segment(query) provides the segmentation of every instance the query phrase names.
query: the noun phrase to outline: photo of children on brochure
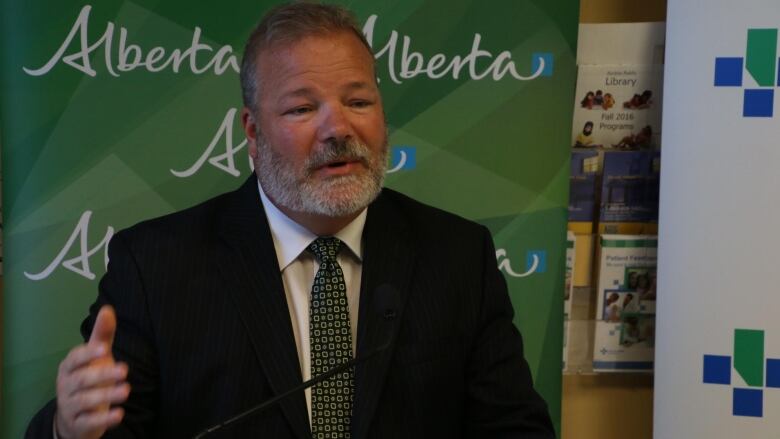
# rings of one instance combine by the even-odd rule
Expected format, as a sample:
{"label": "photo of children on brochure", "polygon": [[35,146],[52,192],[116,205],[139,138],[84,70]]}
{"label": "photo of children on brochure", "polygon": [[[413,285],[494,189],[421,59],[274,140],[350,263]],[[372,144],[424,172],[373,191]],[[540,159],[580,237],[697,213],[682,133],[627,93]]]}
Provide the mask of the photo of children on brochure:
{"label": "photo of children on brochure", "polygon": [[614,65],[579,65],[572,131],[572,144],[574,148],[590,148],[612,150],[660,150],[662,81],[663,71],[659,66],[635,65],[618,66]]}
{"label": "photo of children on brochure", "polygon": [[605,93],[601,90],[596,90],[596,92],[588,91],[580,103],[582,108],[585,108],[589,110],[596,109],[608,110],[615,106],[615,99],[611,93]]}
{"label": "photo of children on brochure", "polygon": [[[615,99],[611,93],[605,93],[600,90],[596,90],[596,92],[588,91],[580,102],[581,107],[589,110],[596,109],[608,110],[615,106]],[[623,103],[623,108],[628,109],[650,109],[653,103],[653,94],[652,90],[644,90],[641,94],[636,93],[628,100]]]}

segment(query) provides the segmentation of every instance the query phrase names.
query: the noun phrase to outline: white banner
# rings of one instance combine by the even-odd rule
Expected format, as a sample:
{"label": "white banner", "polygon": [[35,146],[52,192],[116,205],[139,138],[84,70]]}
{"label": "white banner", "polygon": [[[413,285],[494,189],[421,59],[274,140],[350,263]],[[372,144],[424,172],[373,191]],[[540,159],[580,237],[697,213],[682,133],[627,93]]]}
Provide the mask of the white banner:
{"label": "white banner", "polygon": [[780,5],[777,0],[713,1],[671,0],[668,8],[666,68],[664,82],[663,141],[658,269],[659,288],[657,317],[654,437],[659,439],[734,438],[780,438],[780,296],[778,292],[780,238],[777,233],[780,226],[780,93],[778,78],[778,29],[780,25]]}

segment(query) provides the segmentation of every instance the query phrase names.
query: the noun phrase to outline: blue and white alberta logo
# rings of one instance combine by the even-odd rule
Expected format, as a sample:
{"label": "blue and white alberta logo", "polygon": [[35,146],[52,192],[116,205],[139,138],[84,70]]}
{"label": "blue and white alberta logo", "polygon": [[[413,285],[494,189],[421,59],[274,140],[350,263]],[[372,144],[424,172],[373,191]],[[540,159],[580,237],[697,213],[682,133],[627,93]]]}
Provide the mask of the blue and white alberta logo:
{"label": "blue and white alberta logo", "polygon": [[512,277],[520,278],[529,276],[535,273],[540,274],[546,272],[546,260],[547,252],[544,250],[527,250],[525,256],[525,272],[520,272],[514,269],[506,249],[502,248],[498,248],[496,251],[496,256],[499,270]]}
{"label": "blue and white alberta logo", "polygon": [[403,146],[392,146],[390,153],[390,165],[387,171],[389,173],[394,173],[394,172],[411,170],[416,168],[416,148],[411,146],[401,145]]}

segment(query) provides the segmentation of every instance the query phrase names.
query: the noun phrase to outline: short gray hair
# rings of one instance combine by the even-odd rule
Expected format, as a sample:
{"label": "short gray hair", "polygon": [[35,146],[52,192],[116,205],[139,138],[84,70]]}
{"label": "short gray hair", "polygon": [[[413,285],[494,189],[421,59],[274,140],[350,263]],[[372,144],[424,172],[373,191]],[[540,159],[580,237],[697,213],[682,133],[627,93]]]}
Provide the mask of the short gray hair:
{"label": "short gray hair", "polygon": [[296,42],[308,36],[321,35],[337,32],[351,32],[357,37],[367,49],[373,61],[374,55],[370,45],[361,31],[353,14],[342,6],[302,1],[280,5],[272,9],[266,14],[253,31],[245,46],[240,75],[243,103],[255,116],[258,110],[257,97],[259,86],[257,79],[257,59],[261,51],[273,45]]}

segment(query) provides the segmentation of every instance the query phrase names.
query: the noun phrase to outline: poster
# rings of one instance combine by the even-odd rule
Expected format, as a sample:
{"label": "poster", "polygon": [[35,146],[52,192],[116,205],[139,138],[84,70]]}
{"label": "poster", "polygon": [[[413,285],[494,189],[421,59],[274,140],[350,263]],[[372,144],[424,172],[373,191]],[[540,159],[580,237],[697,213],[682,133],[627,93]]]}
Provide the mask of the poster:
{"label": "poster", "polygon": [[[186,208],[212,196],[235,188],[252,172],[238,118],[241,104],[237,73],[244,41],[257,20],[275,2],[239,1],[195,4],[169,0],[28,2],[23,9],[10,0],[3,0],[2,52],[0,66],[4,193],[5,296],[3,324],[2,437],[19,437],[29,419],[53,394],[57,364],[79,340],[78,327],[95,295],[98,280],[105,271],[107,243],[117,231],[143,220]],[[569,145],[569,134],[557,127],[570,125],[574,81],[578,3],[573,0],[497,1],[487,8],[477,1],[342,2],[353,8],[377,59],[377,74],[387,116],[391,151],[386,184],[419,200],[479,222],[490,229],[496,244],[496,263],[506,278],[516,312],[515,322],[525,335],[525,350],[537,387],[548,402],[557,426],[560,415],[560,375]]]}
{"label": "poster", "polygon": [[596,323],[593,360],[593,371],[634,371],[639,370],[652,371],[653,366],[657,288],[657,251],[658,241],[656,236],[642,235],[600,235],[600,253],[599,285],[597,291]]}

